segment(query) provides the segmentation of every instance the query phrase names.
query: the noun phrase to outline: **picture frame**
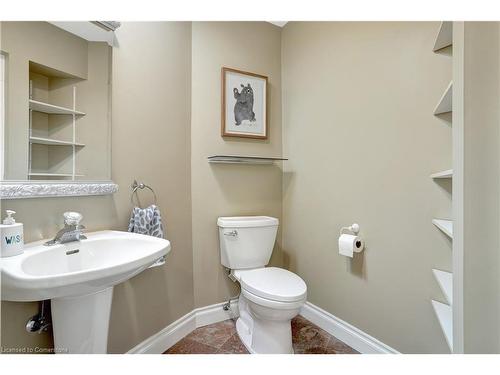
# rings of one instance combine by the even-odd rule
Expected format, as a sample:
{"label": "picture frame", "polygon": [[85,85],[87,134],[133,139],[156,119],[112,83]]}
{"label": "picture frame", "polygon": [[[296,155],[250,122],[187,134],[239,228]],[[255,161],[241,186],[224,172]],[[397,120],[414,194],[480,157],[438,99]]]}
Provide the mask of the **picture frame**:
{"label": "picture frame", "polygon": [[267,76],[226,67],[223,67],[221,72],[222,76],[222,95],[221,118],[221,137],[233,137],[259,139],[263,140],[268,139],[267,100],[267,86],[268,78]]}

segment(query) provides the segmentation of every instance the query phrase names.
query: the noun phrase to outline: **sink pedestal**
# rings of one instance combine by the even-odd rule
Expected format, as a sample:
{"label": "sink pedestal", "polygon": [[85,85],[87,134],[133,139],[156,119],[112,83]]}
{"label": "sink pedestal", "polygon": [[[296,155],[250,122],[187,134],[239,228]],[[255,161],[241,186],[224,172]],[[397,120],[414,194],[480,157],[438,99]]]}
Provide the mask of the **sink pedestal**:
{"label": "sink pedestal", "polygon": [[61,353],[83,354],[87,353],[98,354],[105,354],[107,351],[107,344],[110,315],[112,299],[113,287],[110,287],[101,291],[92,294],[52,299],[51,304],[52,319],[54,338],[54,345],[56,352]]}

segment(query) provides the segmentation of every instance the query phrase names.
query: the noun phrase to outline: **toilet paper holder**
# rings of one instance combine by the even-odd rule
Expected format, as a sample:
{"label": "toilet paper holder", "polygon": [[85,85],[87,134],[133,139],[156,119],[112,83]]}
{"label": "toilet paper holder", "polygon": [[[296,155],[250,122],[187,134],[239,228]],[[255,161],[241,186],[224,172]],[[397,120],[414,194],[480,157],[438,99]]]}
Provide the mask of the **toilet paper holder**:
{"label": "toilet paper holder", "polygon": [[[342,255],[348,256],[352,258],[352,253],[358,253],[364,250],[365,245],[364,240],[360,237],[358,235],[360,228],[359,224],[354,223],[350,226],[346,227],[342,227],[340,231],[339,244],[339,253]],[[346,245],[340,245],[341,238],[345,235],[349,236],[353,238],[352,248],[342,248]],[[351,233],[345,233],[349,231]]]}
{"label": "toilet paper holder", "polygon": [[341,236],[343,234],[344,234],[345,231],[349,231],[355,235],[358,235],[360,228],[359,224],[355,223],[354,223],[350,226],[346,227],[342,227],[340,231]]}

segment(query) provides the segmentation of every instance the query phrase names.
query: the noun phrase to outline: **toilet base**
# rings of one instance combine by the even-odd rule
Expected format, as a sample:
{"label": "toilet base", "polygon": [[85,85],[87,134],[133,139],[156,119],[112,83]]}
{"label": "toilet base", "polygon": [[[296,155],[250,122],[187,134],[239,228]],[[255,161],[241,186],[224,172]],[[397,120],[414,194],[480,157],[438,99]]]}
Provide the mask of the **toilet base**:
{"label": "toilet base", "polygon": [[269,352],[261,353],[256,352],[252,347],[252,332],[249,330],[244,321],[238,318],[236,325],[236,329],[239,337],[245,347],[250,354],[294,354],[293,348],[289,350],[286,349],[287,345],[283,346],[285,347],[283,351],[270,353]]}
{"label": "toilet base", "polygon": [[263,313],[268,313],[275,316],[276,311],[270,311],[266,308],[256,305],[252,302],[247,300],[243,295],[240,295],[239,302],[239,306],[240,316],[236,323],[236,329],[240,339],[248,351],[252,354],[293,354],[291,327],[291,318],[298,314],[299,309],[296,309],[280,312],[283,316],[279,319],[270,319],[268,314],[263,315]]}
{"label": "toilet base", "polygon": [[258,354],[251,348],[252,336],[251,332],[249,329],[246,325],[241,318],[238,318],[236,324],[236,330],[240,339],[247,350],[250,354]]}

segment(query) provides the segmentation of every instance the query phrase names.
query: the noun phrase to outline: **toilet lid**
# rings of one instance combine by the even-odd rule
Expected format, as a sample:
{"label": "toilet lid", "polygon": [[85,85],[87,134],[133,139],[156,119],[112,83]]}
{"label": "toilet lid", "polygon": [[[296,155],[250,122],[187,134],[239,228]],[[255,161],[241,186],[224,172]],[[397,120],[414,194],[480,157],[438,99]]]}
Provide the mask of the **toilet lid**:
{"label": "toilet lid", "polygon": [[307,293],[307,287],[304,281],[297,275],[284,269],[273,267],[268,267],[264,268],[256,269],[241,272],[240,282],[243,289],[260,297],[282,302],[291,302],[298,301],[305,298]]}

